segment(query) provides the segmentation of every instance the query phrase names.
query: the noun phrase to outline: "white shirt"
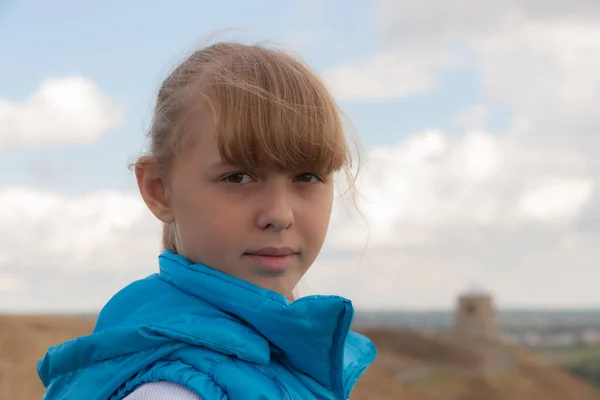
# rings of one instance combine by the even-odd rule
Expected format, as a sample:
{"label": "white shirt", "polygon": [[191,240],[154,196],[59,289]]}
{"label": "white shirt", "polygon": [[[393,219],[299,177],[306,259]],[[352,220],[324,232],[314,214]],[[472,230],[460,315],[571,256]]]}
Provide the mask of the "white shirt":
{"label": "white shirt", "polygon": [[143,384],[138,387],[130,394],[123,399],[125,400],[201,400],[199,396],[185,387],[175,383],[162,381],[160,382],[154,382]]}

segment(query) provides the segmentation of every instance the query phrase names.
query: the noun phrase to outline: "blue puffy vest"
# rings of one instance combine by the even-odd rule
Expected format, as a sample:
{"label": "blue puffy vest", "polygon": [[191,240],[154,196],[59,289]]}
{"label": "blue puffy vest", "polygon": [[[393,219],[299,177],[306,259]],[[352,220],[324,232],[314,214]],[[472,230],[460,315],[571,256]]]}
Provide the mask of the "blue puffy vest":
{"label": "blue puffy vest", "polygon": [[120,400],[144,382],[169,381],[183,385],[195,392],[204,400],[217,400],[348,399],[353,386],[375,357],[377,351],[370,340],[350,330],[354,312],[351,301],[337,296],[308,296],[291,303],[283,296],[199,264],[195,264],[167,250],[159,256],[160,272],[131,284],[116,294],[102,310],[93,333],[51,348],[38,364],[38,373],[46,388],[44,400]]}

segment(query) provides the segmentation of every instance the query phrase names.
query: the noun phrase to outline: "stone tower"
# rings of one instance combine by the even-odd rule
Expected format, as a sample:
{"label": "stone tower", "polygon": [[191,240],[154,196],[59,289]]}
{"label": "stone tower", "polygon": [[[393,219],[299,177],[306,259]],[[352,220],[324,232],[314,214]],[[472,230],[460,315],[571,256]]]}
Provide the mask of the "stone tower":
{"label": "stone tower", "polygon": [[457,308],[455,312],[454,327],[454,333],[458,336],[465,338],[485,338],[492,339],[498,336],[497,316],[493,301],[491,294],[480,291],[472,291],[463,294],[458,297]]}

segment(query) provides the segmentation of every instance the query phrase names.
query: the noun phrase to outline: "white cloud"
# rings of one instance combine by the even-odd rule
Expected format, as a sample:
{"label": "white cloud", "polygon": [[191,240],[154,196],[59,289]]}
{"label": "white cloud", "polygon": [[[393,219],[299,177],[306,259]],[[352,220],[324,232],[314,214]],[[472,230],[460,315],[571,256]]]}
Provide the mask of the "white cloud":
{"label": "white cloud", "polygon": [[[339,98],[353,100],[387,99],[430,90],[437,86],[439,71],[471,59],[478,64],[490,99],[502,101],[521,110],[534,112],[520,117],[546,116],[548,111],[553,113],[548,126],[558,118],[567,117],[586,127],[591,120],[598,124],[598,112],[591,115],[588,111],[599,104],[598,73],[600,58],[600,4],[590,0],[580,0],[568,3],[557,0],[551,2],[540,0],[489,2],[466,0],[455,2],[435,0],[424,3],[404,1],[385,0],[380,3],[379,14],[381,43],[376,44],[381,51],[360,65],[336,67],[325,75]],[[531,122],[527,119],[521,123]]]}
{"label": "white cloud", "polygon": [[30,188],[10,187],[0,189],[0,309],[29,310],[49,310],[96,309],[117,290],[131,280],[145,276],[156,270],[156,257],[160,248],[160,227],[138,196],[115,191],[103,191],[81,196],[68,196]]}
{"label": "white cloud", "polygon": [[[600,279],[600,271],[592,261],[600,257],[600,235],[580,228],[580,222],[591,209],[600,179],[600,170],[589,170],[579,154],[565,154],[562,148],[540,149],[522,146],[518,135],[496,135],[481,130],[455,137],[437,129],[415,134],[390,147],[377,146],[369,148],[357,202],[369,225],[368,230],[351,207],[336,203],[327,242],[323,253],[300,287],[300,294],[311,292],[336,293],[352,297],[358,307],[449,307],[455,294],[475,282],[497,293],[503,304],[538,305],[576,305],[600,303],[600,297],[589,282]],[[70,196],[24,188],[4,188],[0,192],[0,273],[3,278],[0,303],[18,309],[44,310],[98,308],[117,290],[132,280],[155,271],[160,237],[160,227],[137,195],[108,191],[81,196]],[[558,299],[555,294],[555,286],[562,282],[566,285]]]}
{"label": "white cloud", "polygon": [[[335,208],[326,250],[342,260],[324,257],[307,276],[308,292],[332,290],[354,298],[360,307],[431,307],[450,306],[454,296],[475,281],[496,293],[504,305],[559,306],[577,306],[599,304],[600,296],[589,280],[600,279],[600,272],[594,262],[600,255],[600,234],[581,229],[581,222],[595,205],[593,196],[600,183],[600,168],[590,169],[583,151],[553,147],[542,148],[530,147],[516,134],[494,135],[484,131],[473,131],[461,136],[453,136],[442,131],[427,131],[410,136],[395,146],[371,148],[368,153],[357,205],[368,223],[368,227],[350,206]],[[554,293],[556,285],[566,281],[559,299]]]}
{"label": "white cloud", "polygon": [[[427,244],[433,235],[453,227],[488,227],[501,229],[526,224],[533,220],[539,223],[561,221],[568,224],[573,224],[592,197],[599,171],[588,171],[582,167],[578,157],[567,158],[558,170],[557,161],[552,155],[555,149],[532,159],[530,154],[541,150],[514,146],[514,137],[495,135],[482,131],[474,131],[462,136],[452,136],[440,131],[427,131],[410,137],[393,147],[374,147],[369,151],[362,179],[359,207],[368,221],[370,230],[370,246],[399,246]],[[364,235],[358,235],[353,227],[358,218],[347,218],[345,207],[337,210],[332,219],[333,238],[330,244],[339,250],[354,250],[365,240]]]}
{"label": "white cloud", "polygon": [[23,286],[23,282],[17,277],[14,274],[6,273],[4,274],[0,274],[0,292],[6,292],[10,293],[14,292],[18,290]]}
{"label": "white cloud", "polygon": [[[591,307],[597,305],[600,300],[597,289],[600,272],[593,260],[597,259],[600,239],[580,236],[567,245],[561,243],[560,232],[555,232],[547,238],[542,230],[530,230],[524,228],[511,231],[497,230],[493,232],[461,228],[445,230],[444,235],[438,234],[418,249],[403,247],[367,250],[364,254],[356,253],[342,260],[319,260],[309,272],[305,284],[301,286],[302,294],[326,292],[340,293],[351,298],[358,308],[432,309],[452,307],[456,294],[469,288],[474,281],[482,290],[494,292],[501,307]],[[524,242],[525,233],[535,236]]]}
{"label": "white cloud", "polygon": [[159,246],[156,237],[158,228],[150,229],[152,221],[143,202],[136,196],[114,191],[105,191],[77,197],[61,195],[32,188],[0,188],[0,254],[8,254],[8,265],[15,263],[61,270],[85,268],[123,268],[115,259],[126,260],[142,248],[146,250],[145,240],[151,247],[154,236],[154,249]]}
{"label": "white cloud", "polygon": [[462,112],[455,116],[455,122],[459,125],[464,127],[468,129],[484,129],[486,121],[489,112],[488,108],[484,105],[476,105]]}
{"label": "white cloud", "polygon": [[[344,256],[348,265],[362,258],[360,279],[349,277],[343,292],[371,306],[414,307],[449,305],[454,294],[475,280],[498,294],[502,304],[561,306],[599,305],[600,297],[594,284],[600,277],[595,261],[600,257],[600,161],[600,74],[600,3],[588,0],[569,2],[535,0],[494,2],[434,0],[426,3],[386,0],[380,6],[381,54],[391,57],[416,54],[409,65],[422,66],[416,82],[430,82],[413,91],[433,89],[440,69],[448,68],[441,60],[457,57],[476,70],[484,91],[484,102],[463,111],[454,120],[467,129],[460,137],[436,129],[418,133],[393,146],[370,149],[359,204],[369,223],[368,230],[357,216],[338,209],[333,216],[328,249]],[[343,81],[336,82],[338,97],[357,100],[399,97],[407,93],[390,89],[398,83],[373,68],[362,68]],[[508,111],[510,122],[505,132],[484,132],[490,108],[500,105]],[[340,275],[349,274],[337,261],[322,260],[323,271],[311,271],[317,291],[328,268],[339,268]],[[364,66],[376,65],[379,55],[363,62]],[[377,86],[369,83],[380,76]]]}
{"label": "white cloud", "polygon": [[[429,307],[450,306],[456,293],[475,282],[499,295],[501,305],[572,306],[600,304],[600,271],[596,262],[600,257],[600,112],[600,77],[599,4],[595,1],[562,1],[512,0],[496,2],[434,0],[427,3],[389,0],[382,3],[382,54],[359,65],[342,66],[329,72],[328,79],[337,95],[347,99],[388,98],[408,95],[435,87],[438,69],[454,65],[457,47],[472,53],[485,93],[485,101],[464,111],[455,119],[467,129],[461,136],[436,129],[417,132],[393,145],[368,148],[358,203],[368,222],[368,229],[351,207],[336,206],[325,250],[301,287],[311,292],[333,292],[351,296],[359,307]],[[155,269],[160,229],[137,197],[109,191],[78,197],[15,188],[0,191],[0,287],[12,289],[10,295],[0,289],[0,304],[12,304],[16,307],[70,307],[77,300],[96,308],[125,282]],[[507,106],[513,120],[505,132],[489,132],[483,129],[490,108],[486,101]]]}
{"label": "white cloud", "polygon": [[594,26],[573,22],[525,24],[510,31],[505,31],[476,41],[476,47],[480,54],[483,87],[489,95],[507,105],[514,113],[514,129],[542,136],[547,139],[569,141],[575,138],[583,139],[595,136],[600,125],[600,73],[600,17]]}
{"label": "white cloud", "polygon": [[550,220],[576,217],[580,213],[584,206],[591,198],[595,182],[590,178],[581,178],[577,179],[571,179],[559,180],[540,185],[524,193],[519,203],[519,210],[524,217],[539,220]]}
{"label": "white cloud", "polygon": [[120,125],[123,121],[124,116],[122,107],[99,90],[94,83],[84,78],[75,76],[59,79],[51,79],[43,82],[34,94],[23,102],[15,102],[0,98],[0,150],[20,149],[27,147],[39,147],[60,144],[82,144],[93,143],[103,134]]}
{"label": "white cloud", "polygon": [[[600,169],[590,170],[583,155],[574,149],[526,147],[516,134],[495,135],[484,131],[473,131],[456,137],[438,129],[415,134],[390,147],[376,146],[368,150],[357,202],[368,223],[368,229],[351,207],[336,203],[324,252],[300,287],[301,292],[334,292],[352,297],[359,307],[436,307],[450,305],[454,295],[474,282],[494,291],[507,304],[551,305],[561,303],[565,305],[599,302],[598,290],[591,291],[589,280],[600,279],[600,272],[593,261],[600,256],[600,234],[580,227],[583,218],[598,211],[594,198],[600,179]],[[120,287],[155,270],[160,236],[160,227],[137,195],[108,191],[81,196],[68,196],[25,188],[5,188],[0,191],[0,272],[1,280],[0,303],[18,309],[65,309],[98,308]],[[567,287],[558,300],[553,293],[554,285],[566,280]]]}
{"label": "white cloud", "polygon": [[398,98],[433,89],[437,83],[435,74],[438,70],[455,64],[456,60],[444,53],[429,55],[416,54],[408,52],[400,54],[392,53],[383,53],[358,65],[344,65],[338,66],[327,72],[324,77],[335,96],[341,100],[365,100]]}

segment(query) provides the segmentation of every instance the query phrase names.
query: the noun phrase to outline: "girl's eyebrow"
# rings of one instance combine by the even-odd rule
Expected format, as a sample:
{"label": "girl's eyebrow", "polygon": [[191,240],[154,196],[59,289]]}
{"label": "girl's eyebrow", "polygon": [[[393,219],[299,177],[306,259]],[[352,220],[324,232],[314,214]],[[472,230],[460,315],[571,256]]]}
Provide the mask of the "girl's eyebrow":
{"label": "girl's eyebrow", "polygon": [[241,165],[233,164],[221,159],[221,160],[216,161],[207,165],[206,169],[213,170],[219,170],[227,168],[239,168],[239,169],[243,168]]}
{"label": "girl's eyebrow", "polygon": [[207,166],[209,168],[216,168],[231,165],[221,160],[219,160],[212,163]]}
{"label": "girl's eyebrow", "polygon": [[227,167],[235,167],[235,165],[229,163],[221,159],[219,160],[214,162],[208,165],[207,168],[214,169],[222,168]]}

